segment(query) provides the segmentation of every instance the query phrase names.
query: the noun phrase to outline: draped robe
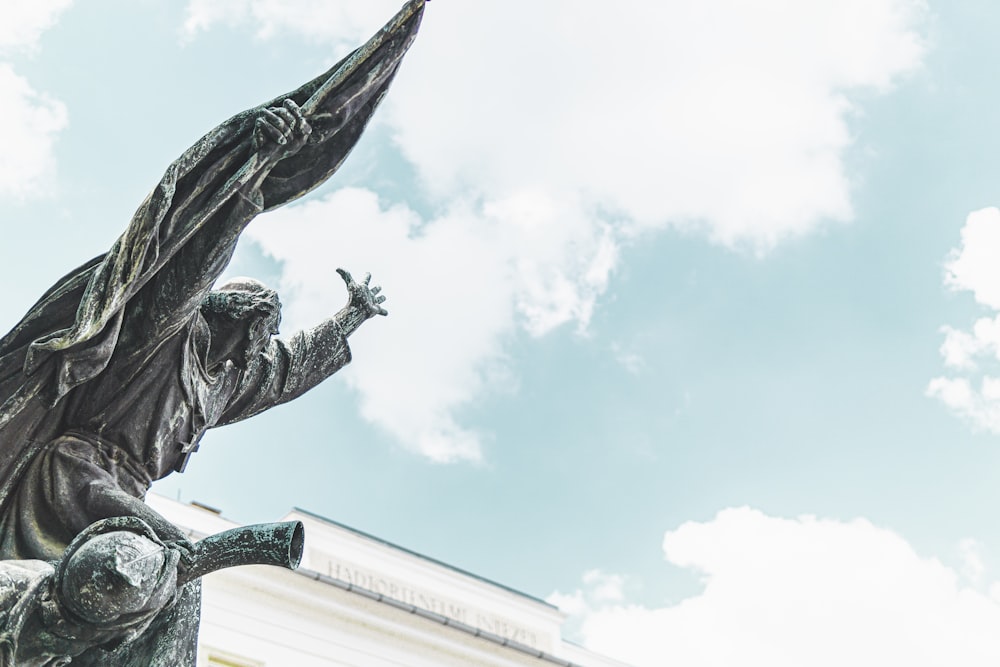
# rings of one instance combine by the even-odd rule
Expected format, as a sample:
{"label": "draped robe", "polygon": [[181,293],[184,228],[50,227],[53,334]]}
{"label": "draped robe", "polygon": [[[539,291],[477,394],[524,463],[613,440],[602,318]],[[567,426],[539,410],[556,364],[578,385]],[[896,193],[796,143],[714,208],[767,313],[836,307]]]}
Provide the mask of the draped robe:
{"label": "draped robe", "polygon": [[[301,394],[351,360],[345,339],[320,329],[298,333],[290,341],[275,340],[242,371],[229,362],[210,373],[206,365],[211,336],[199,306],[231,258],[241,232],[256,215],[300,197],[333,174],[354,145],[388,87],[417,31],[424,0],[413,0],[373,39],[326,72],[290,93],[238,114],[211,131],[173,162],[109,252],[81,266],[56,283],[0,342],[0,558],[54,558],[91,517],[79,513],[62,491],[79,487],[79,474],[109,477],[124,491],[141,499],[150,482],[181,468],[208,428],[243,419]],[[262,110],[290,98],[300,105],[313,130],[304,148],[276,162],[259,152],[253,138],[254,123]]]}

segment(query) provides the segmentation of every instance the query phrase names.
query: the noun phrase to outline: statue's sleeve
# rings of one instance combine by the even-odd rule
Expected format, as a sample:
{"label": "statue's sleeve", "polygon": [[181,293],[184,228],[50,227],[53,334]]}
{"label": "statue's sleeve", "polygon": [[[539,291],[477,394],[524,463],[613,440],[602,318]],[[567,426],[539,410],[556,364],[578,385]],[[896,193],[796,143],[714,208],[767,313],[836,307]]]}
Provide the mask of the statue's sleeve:
{"label": "statue's sleeve", "polygon": [[296,333],[289,340],[274,339],[262,353],[248,364],[248,368],[243,374],[217,426],[239,421],[296,398],[317,385],[350,362],[351,352],[346,339],[336,327],[333,321],[329,321],[313,329]]}

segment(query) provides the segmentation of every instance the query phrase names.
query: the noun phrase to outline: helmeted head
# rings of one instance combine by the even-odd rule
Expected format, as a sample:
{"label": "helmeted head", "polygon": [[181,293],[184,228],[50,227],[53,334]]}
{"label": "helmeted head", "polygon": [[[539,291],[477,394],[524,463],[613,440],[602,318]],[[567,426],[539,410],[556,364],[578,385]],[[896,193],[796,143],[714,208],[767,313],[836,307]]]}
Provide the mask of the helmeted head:
{"label": "helmeted head", "polygon": [[273,335],[277,334],[281,316],[281,304],[276,292],[254,278],[235,278],[224,283],[210,292],[201,304],[201,311],[209,325],[212,335],[209,357],[211,364],[230,360],[240,368],[246,368],[249,361],[263,350]]}
{"label": "helmeted head", "polygon": [[145,625],[174,600],[177,590],[177,576],[178,554],[165,546],[145,522],[133,517],[117,517],[97,522],[80,533],[67,548],[57,569],[56,592],[62,606],[74,616],[91,625],[102,627],[112,626],[126,628]]}

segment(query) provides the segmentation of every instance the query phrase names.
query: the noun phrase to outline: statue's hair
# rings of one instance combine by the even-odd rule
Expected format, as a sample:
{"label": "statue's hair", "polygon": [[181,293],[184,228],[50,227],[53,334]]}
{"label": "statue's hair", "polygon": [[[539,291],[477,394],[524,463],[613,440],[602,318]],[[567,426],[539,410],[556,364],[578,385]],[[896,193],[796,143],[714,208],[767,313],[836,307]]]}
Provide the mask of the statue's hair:
{"label": "statue's hair", "polygon": [[228,281],[209,293],[201,304],[202,313],[208,318],[219,316],[231,321],[239,321],[258,316],[265,320],[273,320],[272,333],[277,333],[281,305],[277,292],[267,287],[261,282],[251,278],[237,278]]}

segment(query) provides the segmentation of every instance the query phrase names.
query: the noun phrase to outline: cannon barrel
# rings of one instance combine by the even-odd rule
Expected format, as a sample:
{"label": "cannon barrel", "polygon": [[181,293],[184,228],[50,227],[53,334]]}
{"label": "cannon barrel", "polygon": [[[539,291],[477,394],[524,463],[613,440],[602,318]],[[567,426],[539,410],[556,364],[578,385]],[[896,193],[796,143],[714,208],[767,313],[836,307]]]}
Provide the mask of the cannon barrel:
{"label": "cannon barrel", "polygon": [[278,566],[290,569],[297,568],[303,555],[304,539],[304,527],[300,521],[258,524],[235,528],[205,538],[196,543],[193,550],[193,565],[185,572],[179,574],[177,583],[181,585],[212,572],[229,567],[258,564]]}

